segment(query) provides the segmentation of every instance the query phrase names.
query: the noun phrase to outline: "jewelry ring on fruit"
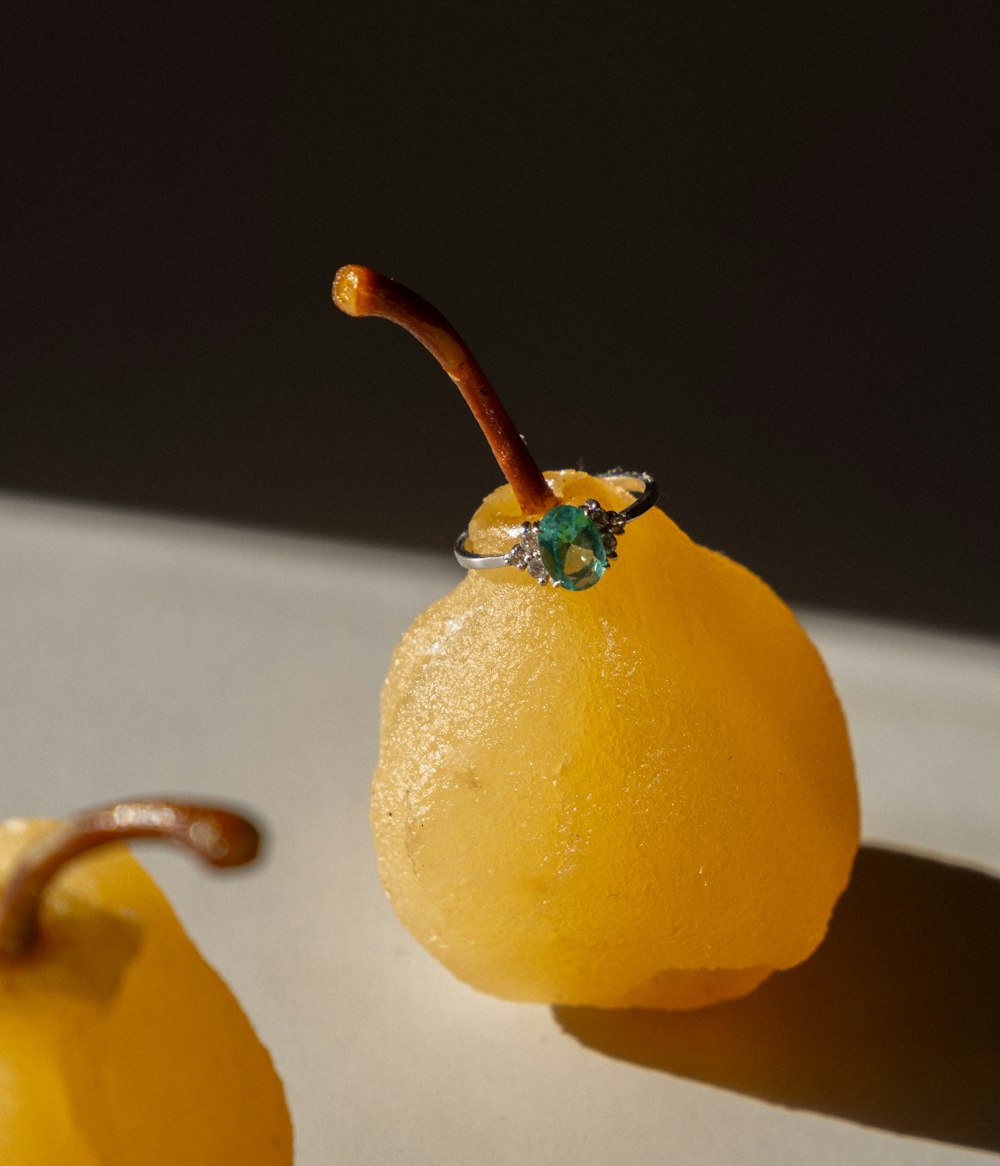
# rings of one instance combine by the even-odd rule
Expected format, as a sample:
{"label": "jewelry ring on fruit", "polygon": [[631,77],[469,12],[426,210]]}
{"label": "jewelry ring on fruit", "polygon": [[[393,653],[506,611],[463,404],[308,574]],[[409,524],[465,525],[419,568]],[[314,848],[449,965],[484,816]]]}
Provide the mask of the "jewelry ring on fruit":
{"label": "jewelry ring on fruit", "polygon": [[478,554],[467,549],[468,528],[456,540],[454,551],[458,564],[470,569],[490,569],[512,566],[526,571],[542,585],[547,583],[573,591],[585,590],[595,585],[617,554],[617,541],[627,524],[648,511],[657,501],[658,489],[653,477],[645,472],[627,472],[618,468],[593,477],[607,479],[631,479],[643,483],[642,489],[629,490],[637,499],[621,511],[605,510],[596,499],[589,499],[581,505],[557,505],[546,512],[539,520],[522,523],[516,540],[510,550],[500,555]]}
{"label": "jewelry ring on fruit", "polygon": [[[380,877],[399,916],[415,937],[461,980],[506,999],[595,1008],[694,1008],[746,995],[775,971],[799,964],[817,947],[848,879],[859,838],[859,808],[850,743],[840,705],[822,661],[788,607],[753,573],[687,537],[658,506],[630,528],[614,582],[574,601],[513,572],[468,570],[453,591],[419,616],[397,647],[383,691],[379,763],[373,779],[371,818]],[[341,267],[332,288],[334,303],[348,315],[382,317],[405,328],[436,358],[472,409],[506,479],[473,514],[458,553],[474,565],[507,565],[522,531],[571,503],[570,517],[583,514],[590,498],[630,519],[654,496],[651,479],[540,469],[478,362],[443,314],[411,290],[363,266]]]}

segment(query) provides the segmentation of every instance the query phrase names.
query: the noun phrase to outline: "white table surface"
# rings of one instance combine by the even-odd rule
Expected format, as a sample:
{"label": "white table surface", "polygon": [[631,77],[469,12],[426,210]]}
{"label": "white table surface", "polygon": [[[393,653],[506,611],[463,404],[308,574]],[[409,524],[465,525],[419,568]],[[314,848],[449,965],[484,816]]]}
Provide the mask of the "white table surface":
{"label": "white table surface", "polygon": [[852,889],[823,949],[806,967],[777,977],[747,1001],[683,1016],[611,1016],[508,1004],[478,994],[452,979],[402,931],[378,885],[368,833],[367,786],[376,755],[378,694],[392,647],[415,614],[459,579],[446,551],[431,557],[0,497],[0,816],[49,816],[128,793],[180,791],[254,806],[271,828],[269,858],[252,871],[210,880],[183,856],[149,847],[140,850],[202,950],[235,990],[271,1050],[288,1089],[301,1166],[340,1164],[616,1163],[923,1163],[987,1161],[1000,1151],[1000,792],[1000,645],[815,613],[803,617],[824,654],[845,704],[858,760],[867,840]]}

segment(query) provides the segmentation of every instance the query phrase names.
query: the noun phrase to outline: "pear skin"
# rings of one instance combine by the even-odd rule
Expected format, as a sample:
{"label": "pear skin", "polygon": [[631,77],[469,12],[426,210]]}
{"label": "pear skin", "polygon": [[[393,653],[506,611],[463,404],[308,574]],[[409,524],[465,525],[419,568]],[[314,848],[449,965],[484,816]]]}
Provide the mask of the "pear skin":
{"label": "pear skin", "polygon": [[[380,756],[373,782],[372,823],[381,878],[396,911],[411,933],[461,980],[510,1000],[607,1007],[690,1008],[745,994],[776,969],[794,966],[817,948],[848,879],[859,839],[858,795],[845,719],[822,659],[786,605],[751,571],[691,541],[661,510],[653,510],[627,526],[617,559],[596,587],[577,593],[541,586],[513,568],[474,572],[416,620],[397,647],[383,692]],[[470,524],[469,546],[483,555],[507,551],[525,517],[506,485],[487,497]],[[623,509],[632,496],[608,479],[560,471],[544,475],[559,501],[578,504],[593,496],[607,508]]]}

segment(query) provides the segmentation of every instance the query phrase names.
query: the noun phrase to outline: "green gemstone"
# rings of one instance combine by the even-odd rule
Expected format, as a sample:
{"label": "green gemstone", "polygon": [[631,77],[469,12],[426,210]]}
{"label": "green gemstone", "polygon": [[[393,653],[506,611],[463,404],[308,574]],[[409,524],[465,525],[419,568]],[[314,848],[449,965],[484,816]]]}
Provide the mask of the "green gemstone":
{"label": "green gemstone", "polygon": [[607,565],[607,557],[600,534],[591,519],[577,506],[559,505],[548,511],[538,522],[538,545],[544,565],[551,578],[569,590],[576,591],[587,589],[599,581]]}

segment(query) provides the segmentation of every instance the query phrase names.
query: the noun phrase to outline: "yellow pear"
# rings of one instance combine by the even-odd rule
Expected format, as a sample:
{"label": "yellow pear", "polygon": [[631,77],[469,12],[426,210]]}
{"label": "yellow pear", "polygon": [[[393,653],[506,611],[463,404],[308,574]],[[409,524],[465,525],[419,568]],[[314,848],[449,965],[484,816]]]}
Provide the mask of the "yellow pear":
{"label": "yellow pear", "polygon": [[[845,720],[822,660],[789,609],[751,571],[691,541],[662,511],[653,509],[629,523],[619,537],[618,559],[585,591],[542,586],[513,566],[470,571],[464,581],[417,619],[396,650],[383,693],[380,756],[373,783],[372,824],[381,879],[398,914],[415,937],[462,981],[512,1000],[609,1007],[691,1008],[747,993],[773,971],[803,961],[822,940],[834,905],[848,880],[860,833],[857,792]],[[597,476],[565,471],[526,477],[519,469],[478,508],[461,546],[478,555],[502,555],[517,541],[521,524],[562,503],[580,507],[591,498],[610,511],[624,511],[643,487],[635,475]],[[353,314],[399,319],[433,351],[441,348],[441,318],[435,313],[430,341],[418,326],[422,301],[364,268],[339,272],[334,299]],[[459,383],[470,366],[450,352],[442,362]],[[490,443],[503,449],[509,430]]]}
{"label": "yellow pear", "polygon": [[[64,823],[16,819],[0,824],[0,887],[6,888],[0,922],[0,1161],[9,1166],[199,1166],[225,1162],[259,1166],[285,1166],[292,1162],[292,1133],[283,1090],[269,1056],[231,992],[190,941],[162,893],[121,843],[75,857],[95,840],[79,845],[80,831]],[[102,812],[110,823],[117,813],[123,838],[142,815],[174,815],[173,833],[194,830],[196,848],[217,865],[234,865],[249,858],[242,826],[234,840],[232,815],[196,812],[161,801],[144,809],[124,804]]]}

